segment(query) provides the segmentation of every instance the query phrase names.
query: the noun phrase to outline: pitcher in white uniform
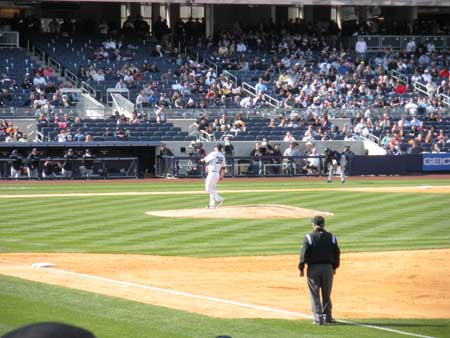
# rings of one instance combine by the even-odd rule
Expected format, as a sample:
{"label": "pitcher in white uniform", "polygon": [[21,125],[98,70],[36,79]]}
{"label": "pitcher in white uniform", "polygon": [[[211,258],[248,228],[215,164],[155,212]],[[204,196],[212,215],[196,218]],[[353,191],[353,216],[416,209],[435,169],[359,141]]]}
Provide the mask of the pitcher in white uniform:
{"label": "pitcher in white uniform", "polygon": [[226,160],[224,155],[222,152],[223,147],[220,143],[214,147],[214,151],[210,153],[204,158],[200,160],[202,162],[206,164],[207,175],[205,183],[205,189],[210,195],[209,209],[215,208],[217,202],[217,207],[221,206],[224,200],[216,191],[216,186],[218,182],[224,178],[226,167]]}

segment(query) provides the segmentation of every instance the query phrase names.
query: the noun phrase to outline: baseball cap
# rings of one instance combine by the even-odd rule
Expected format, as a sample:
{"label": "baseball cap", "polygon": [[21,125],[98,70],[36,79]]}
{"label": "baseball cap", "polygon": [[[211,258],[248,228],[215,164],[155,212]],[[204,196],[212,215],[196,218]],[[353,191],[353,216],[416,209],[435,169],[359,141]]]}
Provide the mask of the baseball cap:
{"label": "baseball cap", "polygon": [[70,338],[95,338],[95,336],[90,332],[78,327],[73,326],[60,323],[50,323],[38,323],[25,326],[17,329],[1,337],[4,338],[57,338],[61,337]]}
{"label": "baseball cap", "polygon": [[221,144],[217,144],[216,146],[219,151],[222,151],[223,149],[223,145]]}
{"label": "baseball cap", "polygon": [[319,216],[316,216],[311,219],[311,223],[312,223],[318,226],[324,226],[325,221],[323,217],[318,215]]}

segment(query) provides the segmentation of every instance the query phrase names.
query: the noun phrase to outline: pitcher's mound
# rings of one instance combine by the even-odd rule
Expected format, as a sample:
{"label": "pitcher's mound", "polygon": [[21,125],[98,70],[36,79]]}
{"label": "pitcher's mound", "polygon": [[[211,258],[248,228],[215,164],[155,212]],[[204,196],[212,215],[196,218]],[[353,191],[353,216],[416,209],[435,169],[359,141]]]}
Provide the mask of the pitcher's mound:
{"label": "pitcher's mound", "polygon": [[327,212],[291,206],[281,205],[242,205],[240,206],[226,206],[214,209],[203,208],[193,209],[180,209],[170,210],[150,211],[146,212],[146,215],[163,217],[184,218],[202,218],[237,219],[277,219],[300,218],[309,218],[317,215],[326,216],[331,216],[334,214]]}

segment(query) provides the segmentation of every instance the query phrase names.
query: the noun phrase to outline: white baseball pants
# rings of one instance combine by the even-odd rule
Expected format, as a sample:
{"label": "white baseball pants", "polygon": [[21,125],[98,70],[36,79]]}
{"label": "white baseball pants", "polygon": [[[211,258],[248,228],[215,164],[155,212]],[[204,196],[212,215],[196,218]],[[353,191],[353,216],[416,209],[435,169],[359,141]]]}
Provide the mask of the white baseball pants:
{"label": "white baseball pants", "polygon": [[211,208],[215,207],[215,202],[219,202],[223,199],[216,191],[216,186],[219,181],[220,177],[220,173],[213,172],[209,172],[206,179],[205,184],[205,191],[209,193],[210,197],[209,207],[211,207]]}
{"label": "white baseball pants", "polygon": [[20,176],[20,170],[21,169],[17,170],[12,167],[11,168],[11,178],[19,178]]}

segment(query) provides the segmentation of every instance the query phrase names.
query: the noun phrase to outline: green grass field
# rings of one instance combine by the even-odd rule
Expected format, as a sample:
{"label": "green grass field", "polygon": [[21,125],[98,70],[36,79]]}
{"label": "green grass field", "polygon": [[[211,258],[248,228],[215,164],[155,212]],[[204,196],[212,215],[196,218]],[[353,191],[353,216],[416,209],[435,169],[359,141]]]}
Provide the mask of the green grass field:
{"label": "green grass field", "polygon": [[[195,220],[148,217],[143,212],[153,210],[206,207],[208,196],[185,193],[177,195],[68,197],[1,199],[0,252],[64,252],[131,253],[186,256],[228,256],[251,255],[297,254],[304,233],[310,230],[309,220]],[[384,332],[370,328],[339,324],[328,327],[314,327],[306,320],[222,320],[144,304],[7,277],[0,277],[0,334],[25,323],[46,320],[63,321],[88,328],[101,338],[135,337],[206,338],[227,334],[234,338],[305,337],[398,337],[399,333]],[[450,194],[323,191],[306,192],[248,193],[223,193],[227,205],[264,204],[284,204],[332,212],[336,215],[330,219],[327,227],[338,236],[343,252],[444,248],[450,248]],[[126,183],[109,182],[64,184],[35,184],[21,183],[0,185],[0,195],[143,191],[186,191],[203,189],[202,181],[187,183],[174,181],[138,182]],[[434,320],[379,320],[375,318],[365,323],[432,337],[450,337],[450,319]],[[302,180],[262,182],[255,181],[225,182],[219,186],[221,190],[236,189],[328,188],[327,183]],[[349,181],[346,187],[363,187],[419,185],[450,185],[450,180]],[[430,231],[431,226],[440,231]],[[341,187],[337,182],[332,187]]]}

